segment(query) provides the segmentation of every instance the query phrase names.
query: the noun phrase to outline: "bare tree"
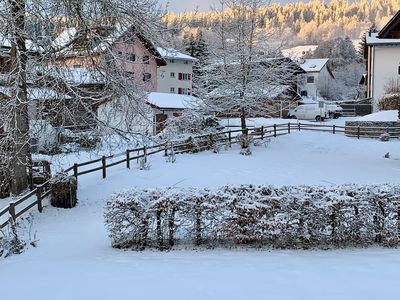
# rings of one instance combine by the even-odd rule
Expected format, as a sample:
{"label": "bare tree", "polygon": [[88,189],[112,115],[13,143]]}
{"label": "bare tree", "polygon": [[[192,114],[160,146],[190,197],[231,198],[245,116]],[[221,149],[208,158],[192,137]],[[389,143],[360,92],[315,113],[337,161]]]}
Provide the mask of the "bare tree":
{"label": "bare tree", "polygon": [[203,84],[207,93],[201,96],[205,99],[206,106],[213,111],[228,115],[236,115],[240,117],[243,134],[246,134],[246,118],[257,115],[262,116],[275,115],[282,107],[273,102],[277,95],[283,94],[289,90],[294,90],[296,65],[289,60],[282,57],[278,45],[274,44],[273,38],[274,34],[272,28],[269,32],[256,29],[261,18],[259,14],[261,8],[267,5],[269,1],[261,0],[221,0],[219,14],[220,18],[218,26],[213,29],[218,39],[218,46],[213,52],[213,63],[209,65],[204,73]]}
{"label": "bare tree", "polygon": [[[32,158],[31,149],[30,125],[37,120],[44,120],[61,127],[69,126],[73,128],[83,127],[95,130],[100,134],[108,130],[125,138],[130,134],[139,132],[127,126],[122,129],[113,122],[117,116],[129,125],[140,116],[148,118],[148,109],[145,103],[145,92],[151,90],[148,86],[153,80],[141,74],[127,74],[124,64],[126,58],[120,56],[115,43],[133,43],[138,39],[150,49],[155,48],[151,41],[157,38],[158,26],[162,11],[156,0],[96,0],[92,1],[82,0],[7,0],[0,3],[0,78],[0,111],[3,124],[0,129],[0,164],[11,176],[11,192],[15,195],[21,193],[27,186],[27,170],[31,165]],[[97,108],[107,102],[111,108],[99,118]],[[154,56],[140,61],[144,73],[150,60],[158,59],[155,51]],[[79,68],[73,68],[75,63],[79,64]]]}

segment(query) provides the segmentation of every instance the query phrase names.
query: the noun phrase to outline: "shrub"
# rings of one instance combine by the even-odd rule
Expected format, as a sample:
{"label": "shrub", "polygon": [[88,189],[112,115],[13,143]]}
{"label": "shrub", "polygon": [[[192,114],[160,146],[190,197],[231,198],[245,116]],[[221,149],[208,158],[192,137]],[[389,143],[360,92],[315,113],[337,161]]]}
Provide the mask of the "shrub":
{"label": "shrub", "polygon": [[286,186],[282,187],[245,185],[234,187],[229,186],[218,189],[165,189],[133,190],[113,195],[106,204],[105,221],[113,247],[141,249],[147,247],[168,248],[178,244],[186,245],[223,246],[229,247],[243,245],[282,248],[327,248],[365,246],[375,244],[391,247],[398,246],[398,228],[399,208],[397,202],[400,192],[400,187],[393,185],[348,185],[327,187],[315,186]]}

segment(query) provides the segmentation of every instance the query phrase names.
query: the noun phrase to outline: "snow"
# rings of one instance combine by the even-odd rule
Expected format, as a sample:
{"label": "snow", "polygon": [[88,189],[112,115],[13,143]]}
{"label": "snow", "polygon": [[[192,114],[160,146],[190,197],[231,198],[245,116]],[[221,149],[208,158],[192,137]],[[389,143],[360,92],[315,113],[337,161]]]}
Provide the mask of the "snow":
{"label": "snow", "polygon": [[[178,155],[176,163],[166,163],[162,154],[150,157],[151,169],[147,171],[140,171],[135,163],[130,171],[122,165],[108,169],[106,180],[101,180],[101,172],[79,177],[79,205],[71,210],[58,209],[46,206],[43,214],[34,213],[38,241],[38,247],[29,249],[23,254],[0,261],[0,279],[3,298],[24,299],[79,299],[117,299],[132,295],[136,299],[261,299],[323,299],[328,300],[347,299],[351,300],[393,299],[398,292],[400,251],[395,249],[354,249],[329,251],[225,250],[180,250],[168,252],[147,251],[141,252],[123,251],[112,249],[103,224],[103,210],[106,199],[114,192],[136,187],[196,186],[207,187],[236,184],[320,184],[324,185],[346,183],[400,183],[400,167],[399,140],[385,143],[370,139],[356,139],[329,133],[295,131],[290,134],[273,139],[265,146],[253,147],[253,156],[239,156],[239,148],[235,145],[230,151],[223,150],[218,154],[207,152]],[[64,157],[63,163],[67,166],[76,161],[76,156]],[[393,154],[391,159],[382,158],[387,151]]]}
{"label": "snow", "polygon": [[[55,90],[50,88],[40,87],[28,87],[27,91],[28,93],[28,100],[44,100],[65,99],[70,99],[71,97],[67,95],[61,93]],[[12,93],[12,88],[9,86],[0,86],[0,93],[1,93],[10,97],[11,97]]]}
{"label": "snow", "polygon": [[326,65],[329,60],[330,59],[306,59],[302,61],[301,60],[300,66],[304,71],[309,72],[320,72],[325,65]]}
{"label": "snow", "polygon": [[157,47],[157,50],[160,54],[162,58],[167,59],[174,59],[178,60],[193,61],[191,62],[197,61],[197,59],[193,57],[182,53],[176,50],[171,48],[167,48]]}
{"label": "snow", "polygon": [[196,97],[188,95],[182,95],[178,94],[166,93],[153,92],[148,94],[148,102],[153,105],[161,109],[183,109],[191,107],[199,100]]}
{"label": "snow", "polygon": [[364,116],[357,119],[355,120],[360,121],[399,121],[398,116],[398,111],[396,110],[391,110],[387,111],[382,111]]}
{"label": "snow", "polygon": [[378,38],[378,34],[380,33],[371,33],[371,35],[370,37],[367,33],[366,40],[367,45],[379,45],[390,44],[399,45],[400,43],[400,39],[384,39]]}
{"label": "snow", "polygon": [[318,45],[301,45],[303,46],[298,46],[282,50],[282,54],[286,57],[288,57],[292,59],[300,59],[308,52],[314,52],[318,47]]}

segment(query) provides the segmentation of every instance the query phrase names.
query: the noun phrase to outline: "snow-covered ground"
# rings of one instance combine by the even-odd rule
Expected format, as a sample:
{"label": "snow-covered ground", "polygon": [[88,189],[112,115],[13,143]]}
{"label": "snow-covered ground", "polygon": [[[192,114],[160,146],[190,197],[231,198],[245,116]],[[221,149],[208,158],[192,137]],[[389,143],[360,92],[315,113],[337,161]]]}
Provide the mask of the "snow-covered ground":
{"label": "snow-covered ground", "polygon": [[[253,147],[253,156],[240,156],[237,146],[228,151],[223,150],[218,154],[208,152],[179,155],[175,164],[167,163],[161,155],[150,158],[151,170],[139,171],[136,164],[130,171],[122,165],[109,169],[106,180],[102,180],[100,172],[79,177],[79,206],[70,210],[57,209],[47,206],[42,214],[35,213],[35,228],[39,240],[38,247],[29,249],[26,253],[0,261],[0,282],[2,298],[25,299],[120,299],[128,297],[134,299],[352,299],[396,299],[400,276],[400,251],[384,249],[362,249],[327,251],[207,250],[195,251],[184,250],[168,252],[147,251],[143,252],[120,251],[111,248],[103,223],[103,203],[112,192],[134,187],[183,186],[216,186],[245,183],[260,184],[320,184],[400,182],[400,142],[396,140],[385,143],[368,139],[359,140],[329,133],[311,132],[293,132],[292,134],[272,139],[267,146]],[[390,160],[382,157],[388,152],[392,153]]]}

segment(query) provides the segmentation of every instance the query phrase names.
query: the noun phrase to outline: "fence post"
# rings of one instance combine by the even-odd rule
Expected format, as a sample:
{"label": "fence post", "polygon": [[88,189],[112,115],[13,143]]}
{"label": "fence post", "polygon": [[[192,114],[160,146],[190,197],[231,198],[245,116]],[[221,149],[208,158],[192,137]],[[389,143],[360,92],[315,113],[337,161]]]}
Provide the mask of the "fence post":
{"label": "fence post", "polygon": [[278,136],[277,135],[277,131],[276,124],[274,124],[274,137]]}
{"label": "fence post", "polygon": [[43,210],[42,199],[42,185],[38,185],[36,189],[36,193],[38,209],[38,210],[41,214]]}
{"label": "fence post", "polygon": [[106,177],[106,157],[104,156],[102,156],[102,176],[104,180]]}
{"label": "fence post", "polygon": [[78,164],[76,163],[74,163],[73,168],[74,177],[77,179],[78,177]]}
{"label": "fence post", "polygon": [[10,202],[9,205],[9,213],[11,217],[14,222],[16,221],[16,215],[15,206],[14,202]]}
{"label": "fence post", "polygon": [[228,132],[229,147],[231,147],[232,143],[231,131]]}
{"label": "fence post", "polygon": [[357,138],[360,139],[360,128],[358,125],[357,130]]}
{"label": "fence post", "polygon": [[130,153],[129,149],[127,150],[126,151],[126,164],[128,169],[130,169]]}
{"label": "fence post", "polygon": [[144,151],[143,149],[144,153],[144,162],[147,163],[147,148],[148,147],[144,146]]}
{"label": "fence post", "polygon": [[288,126],[288,134],[290,134],[291,130],[290,125],[291,125],[289,121]]}
{"label": "fence post", "polygon": [[301,129],[301,123],[298,123],[298,131],[302,130]]}
{"label": "fence post", "polygon": [[164,156],[167,157],[168,155],[168,144],[166,141],[164,148]]}
{"label": "fence post", "polygon": [[264,126],[261,126],[261,140],[265,139],[264,138]]}
{"label": "fence post", "polygon": [[337,126],[333,125],[333,134],[337,133],[336,132],[336,127]]}

